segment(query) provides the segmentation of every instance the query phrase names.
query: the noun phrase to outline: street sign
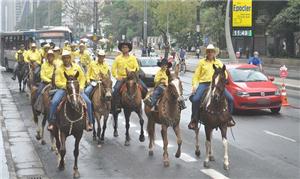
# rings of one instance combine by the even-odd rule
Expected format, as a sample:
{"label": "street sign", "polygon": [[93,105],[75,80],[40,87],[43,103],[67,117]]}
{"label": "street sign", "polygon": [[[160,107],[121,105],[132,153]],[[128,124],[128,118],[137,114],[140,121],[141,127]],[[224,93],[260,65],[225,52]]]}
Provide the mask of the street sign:
{"label": "street sign", "polygon": [[286,78],[288,75],[287,67],[284,65],[280,67],[280,78]]}
{"label": "street sign", "polygon": [[232,27],[252,27],[252,0],[233,0],[232,7]]}
{"label": "street sign", "polygon": [[246,37],[244,36],[251,37],[252,37],[252,33],[253,35],[252,30],[248,29],[250,30],[240,30],[234,29],[232,32],[232,36],[242,36]]}

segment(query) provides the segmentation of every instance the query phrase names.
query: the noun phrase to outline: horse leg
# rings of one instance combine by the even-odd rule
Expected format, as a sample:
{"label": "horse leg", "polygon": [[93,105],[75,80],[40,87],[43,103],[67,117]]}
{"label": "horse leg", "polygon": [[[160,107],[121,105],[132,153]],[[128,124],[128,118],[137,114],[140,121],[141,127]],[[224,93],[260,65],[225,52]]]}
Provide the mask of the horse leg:
{"label": "horse leg", "polygon": [[209,161],[215,161],[215,159],[213,155],[212,144],[212,134],[213,130],[211,130],[210,135],[210,140],[211,138],[210,142],[211,140],[209,151]]}
{"label": "horse leg", "polygon": [[39,122],[38,117],[33,106],[32,105],[33,114],[33,118],[37,128],[36,129],[36,138],[38,141],[41,140],[42,136],[41,138],[42,126],[41,128],[42,124],[42,121],[40,121]]}
{"label": "horse leg", "polygon": [[108,116],[109,118],[109,113],[108,113],[104,115],[104,119],[102,131],[100,142],[103,143],[104,143],[105,131],[106,131]]}
{"label": "horse leg", "polygon": [[118,125],[118,113],[114,110],[113,109],[113,113],[114,125],[114,134],[113,132],[114,137],[118,137],[119,136],[118,133],[118,129],[117,131]]}
{"label": "horse leg", "polygon": [[99,116],[97,119],[97,127],[98,127],[97,131],[98,143],[98,147],[101,147],[100,143],[101,131],[101,120],[102,116]]}
{"label": "horse leg", "polygon": [[177,139],[178,148],[176,153],[175,156],[177,158],[179,158],[181,154],[181,148],[182,142],[180,130],[179,123],[175,126],[173,126],[173,129],[176,135]]}
{"label": "horse leg", "polygon": [[141,128],[140,134],[139,138],[140,142],[144,142],[145,140],[144,132],[143,128],[144,120],[142,116],[141,112],[136,113],[138,114],[140,124]]}
{"label": "horse leg", "polygon": [[93,128],[93,140],[96,141],[96,131],[95,122],[97,120],[97,117],[95,115],[95,119],[96,119],[95,121],[94,119]]}
{"label": "horse leg", "polygon": [[162,125],[161,133],[163,140],[163,150],[164,150],[163,154],[163,158],[164,166],[167,167],[169,166],[169,162],[168,149],[167,151],[168,147],[168,143],[167,132],[167,127],[166,125]]}
{"label": "horse leg", "polygon": [[43,145],[47,144],[46,143],[44,139],[44,130],[46,123],[47,119],[47,115],[46,113],[43,117],[42,123],[41,126],[41,144]]}
{"label": "horse leg", "polygon": [[57,149],[56,143],[54,142],[56,142],[55,137],[51,131],[50,134],[51,148],[50,146],[51,151],[56,151]]}
{"label": "horse leg", "polygon": [[129,110],[124,110],[125,117],[126,123],[126,135],[125,146],[129,146],[130,144],[130,137],[129,133],[130,123],[130,118],[131,112],[127,111]]}
{"label": "horse leg", "polygon": [[195,131],[195,138],[196,142],[195,149],[196,147],[195,154],[198,158],[199,156],[200,158],[201,151],[200,153],[199,139],[199,132],[200,128],[197,128]]}
{"label": "horse leg", "polygon": [[76,138],[75,141],[75,148],[73,153],[74,155],[75,160],[73,170],[74,170],[73,177],[75,178],[79,178],[80,176],[80,174],[78,170],[78,164],[77,166],[78,161],[79,149],[79,144],[82,137],[82,132],[80,135],[75,137]]}
{"label": "horse leg", "polygon": [[223,125],[225,126],[220,127],[222,138],[223,145],[224,147],[224,170],[229,170],[229,164],[228,149],[228,143],[226,133],[227,135],[227,125]]}
{"label": "horse leg", "polygon": [[147,129],[149,140],[149,155],[152,156],[153,154],[154,142],[155,138],[154,140],[155,134],[155,123],[153,118],[152,120],[149,116],[148,118]]}
{"label": "horse leg", "polygon": [[205,156],[204,166],[205,168],[209,168],[209,160],[210,156],[211,142],[211,135],[212,129],[210,127],[206,126],[205,126],[206,142],[205,141],[206,151],[206,158]]}
{"label": "horse leg", "polygon": [[66,153],[66,148],[65,144],[66,140],[66,135],[62,132],[60,132],[60,150],[59,148],[60,152],[60,157],[59,168],[58,166],[59,170],[64,170],[65,168],[64,158]]}
{"label": "horse leg", "polygon": [[54,127],[53,132],[49,132],[54,136],[55,140],[56,148],[56,154],[58,157],[59,155],[60,157],[59,152],[61,145],[59,137],[60,136],[58,128],[55,126]]}
{"label": "horse leg", "polygon": [[19,89],[20,93],[21,92],[22,86],[22,82],[19,78],[18,76]]}

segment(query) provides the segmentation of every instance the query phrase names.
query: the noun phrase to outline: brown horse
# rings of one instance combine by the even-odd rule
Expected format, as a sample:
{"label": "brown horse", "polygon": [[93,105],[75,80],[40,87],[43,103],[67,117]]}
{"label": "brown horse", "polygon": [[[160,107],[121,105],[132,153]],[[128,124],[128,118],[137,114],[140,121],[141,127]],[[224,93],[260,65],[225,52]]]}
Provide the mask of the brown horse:
{"label": "brown horse", "polygon": [[74,171],[73,176],[76,178],[80,176],[77,164],[79,152],[79,144],[83,134],[83,130],[85,129],[87,121],[86,104],[82,98],[79,93],[79,82],[76,78],[80,75],[78,71],[74,76],[68,76],[65,72],[64,75],[67,80],[66,93],[67,94],[65,98],[63,98],[61,105],[60,103],[61,108],[57,111],[56,115],[56,119],[57,119],[52,132],[55,138],[56,142],[56,146],[59,151],[60,155],[60,159],[58,168],[63,171],[65,167],[64,159],[66,152],[66,140],[68,136],[73,135],[75,138],[75,145],[74,154],[75,160],[73,168]]}
{"label": "brown horse", "polygon": [[204,124],[205,128],[206,140],[205,147],[206,145],[206,155],[204,163],[204,167],[209,168],[209,161],[214,161],[211,144],[212,134],[213,129],[219,128],[221,132],[222,140],[224,148],[224,169],[227,170],[229,169],[228,148],[228,144],[226,135],[227,133],[227,124],[232,118],[227,106],[227,103],[224,92],[225,91],[226,77],[225,73],[226,69],[225,64],[222,68],[218,68],[213,64],[214,72],[210,86],[206,91],[200,107],[200,122]]}
{"label": "brown horse", "polygon": [[175,157],[179,158],[181,154],[181,146],[182,142],[179,123],[180,123],[180,117],[181,111],[179,105],[179,97],[182,96],[183,91],[182,84],[178,76],[178,67],[175,73],[175,76],[170,79],[168,85],[165,89],[158,103],[158,111],[151,111],[151,107],[145,104],[145,112],[148,118],[147,130],[149,137],[149,155],[152,156],[153,154],[155,130],[155,123],[160,124],[161,126],[161,133],[163,140],[164,147],[163,148],[164,151],[163,156],[164,166],[167,167],[169,166],[169,158],[167,149],[168,145],[167,130],[170,125],[176,134],[178,147]]}
{"label": "brown horse", "polygon": [[[125,146],[129,146],[130,144],[130,137],[129,133],[130,123],[130,116],[132,112],[136,112],[139,118],[140,125],[141,127],[139,139],[140,142],[144,142],[145,140],[144,132],[143,128],[144,120],[142,116],[142,95],[141,88],[138,83],[139,80],[137,72],[131,72],[127,71],[127,77],[124,81],[124,83],[121,89],[121,105],[124,110],[124,112],[126,123],[126,133]],[[117,134],[118,113],[113,107],[114,127],[114,136],[117,136]]]}
{"label": "brown horse", "polygon": [[29,67],[27,63],[24,61],[24,57],[23,54],[19,54],[18,58],[19,58],[18,64],[18,68],[16,72],[16,73],[18,80],[19,86],[19,90],[20,92],[24,92],[25,90],[26,85],[28,78],[29,71]]}
{"label": "brown horse", "polygon": [[[106,127],[107,122],[111,108],[112,87],[112,81],[109,75],[104,75],[100,74],[100,79],[102,80],[97,81],[97,85],[93,91],[94,91],[91,98],[92,104],[93,104],[94,112],[95,119],[97,120],[97,134],[96,131],[95,126],[94,124],[93,135],[95,141],[96,139],[96,134],[98,138],[98,145],[100,148],[100,144],[104,142],[104,139]],[[101,124],[100,122],[103,115],[104,120],[103,124],[102,133],[101,132]],[[101,138],[100,136],[101,133]]]}

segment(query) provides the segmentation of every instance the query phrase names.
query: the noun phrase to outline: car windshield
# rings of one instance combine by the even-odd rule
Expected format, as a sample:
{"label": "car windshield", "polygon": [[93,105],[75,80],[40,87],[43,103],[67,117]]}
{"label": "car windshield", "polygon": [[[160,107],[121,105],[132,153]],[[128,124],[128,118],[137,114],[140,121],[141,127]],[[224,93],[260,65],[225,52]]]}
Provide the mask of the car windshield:
{"label": "car windshield", "polygon": [[153,67],[157,66],[158,59],[152,58],[144,58],[139,60],[140,62],[141,67]]}
{"label": "car windshield", "polygon": [[262,73],[255,68],[232,68],[234,69],[229,69],[229,71],[234,82],[253,82],[264,81],[268,81],[268,78]]}

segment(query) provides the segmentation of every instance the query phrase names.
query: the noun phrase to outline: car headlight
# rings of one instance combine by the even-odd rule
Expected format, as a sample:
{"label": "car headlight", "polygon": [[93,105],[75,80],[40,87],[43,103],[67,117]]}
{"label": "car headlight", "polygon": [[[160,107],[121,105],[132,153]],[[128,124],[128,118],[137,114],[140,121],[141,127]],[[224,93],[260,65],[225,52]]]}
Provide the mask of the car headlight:
{"label": "car headlight", "polygon": [[250,96],[248,92],[238,91],[237,91],[236,95],[242,97],[249,97]]}
{"label": "car headlight", "polygon": [[277,96],[280,96],[281,94],[279,89],[278,88],[275,92],[276,97]]}

